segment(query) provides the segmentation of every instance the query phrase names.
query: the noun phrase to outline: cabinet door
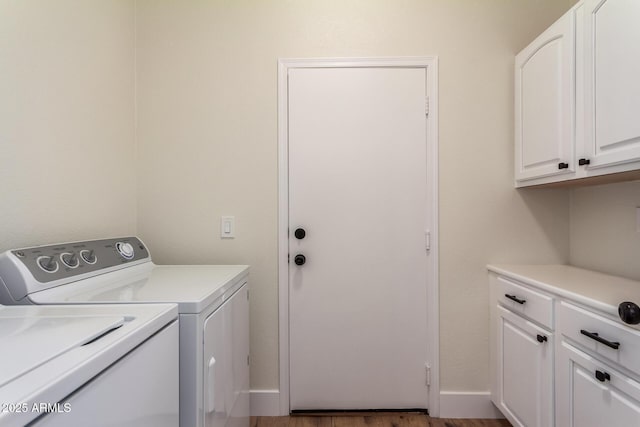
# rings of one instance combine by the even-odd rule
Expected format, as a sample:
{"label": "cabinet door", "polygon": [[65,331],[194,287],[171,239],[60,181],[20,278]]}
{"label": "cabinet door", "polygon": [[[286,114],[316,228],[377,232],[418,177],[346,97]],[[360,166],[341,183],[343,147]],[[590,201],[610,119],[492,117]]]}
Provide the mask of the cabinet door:
{"label": "cabinet door", "polygon": [[625,427],[638,425],[640,418],[640,384],[626,376],[619,373],[605,364],[563,341],[559,347],[556,364],[556,425],[566,427]]}
{"label": "cabinet door", "polygon": [[499,408],[514,426],[531,427],[548,427],[553,425],[553,389],[552,384],[553,362],[553,336],[548,332],[527,321],[502,307],[498,306],[497,310],[498,330],[498,366]]}
{"label": "cabinet door", "polygon": [[586,152],[589,157],[590,163],[587,170],[594,170],[604,166],[617,165],[640,160],[640,0],[587,0],[585,18],[585,94]]}
{"label": "cabinet door", "polygon": [[575,11],[571,10],[551,26],[526,48],[515,57],[515,181],[521,181],[548,176],[571,173],[575,171],[574,151],[575,147],[574,95],[575,91],[575,39],[574,35],[575,19]]}

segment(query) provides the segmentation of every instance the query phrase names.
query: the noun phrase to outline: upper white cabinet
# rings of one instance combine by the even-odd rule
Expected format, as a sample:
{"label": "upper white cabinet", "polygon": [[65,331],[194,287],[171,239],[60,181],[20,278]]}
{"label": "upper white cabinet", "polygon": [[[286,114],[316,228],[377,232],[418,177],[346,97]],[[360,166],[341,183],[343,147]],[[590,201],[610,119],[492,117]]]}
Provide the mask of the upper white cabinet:
{"label": "upper white cabinet", "polygon": [[587,169],[597,169],[601,167],[640,160],[640,0],[587,0],[585,4],[585,68],[585,122],[586,126],[585,139],[586,156],[591,162]]}
{"label": "upper white cabinet", "polygon": [[550,27],[515,58],[515,130],[516,180],[522,180],[574,172],[574,127],[573,122],[575,75],[574,35],[575,13],[568,13]]}
{"label": "upper white cabinet", "polygon": [[585,0],[578,3],[517,56],[515,62],[515,178],[517,187],[537,185],[636,170],[640,169],[640,77],[640,0]]}

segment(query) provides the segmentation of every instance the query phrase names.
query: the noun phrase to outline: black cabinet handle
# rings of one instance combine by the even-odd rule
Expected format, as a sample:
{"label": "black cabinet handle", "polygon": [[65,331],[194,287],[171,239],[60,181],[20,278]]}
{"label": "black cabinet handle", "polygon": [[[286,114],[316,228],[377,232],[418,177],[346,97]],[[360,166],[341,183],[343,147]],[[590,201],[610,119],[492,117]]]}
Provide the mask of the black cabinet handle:
{"label": "black cabinet handle", "polygon": [[304,265],[306,262],[306,257],[302,254],[297,254],[294,258],[294,263],[299,266]]}
{"label": "black cabinet handle", "polygon": [[612,342],[600,337],[598,333],[592,332],[594,333],[584,330],[579,331],[584,335],[611,348],[617,350],[619,349],[620,343],[618,342]]}
{"label": "black cabinet handle", "polygon": [[569,164],[568,163],[560,162],[562,163],[558,163],[558,169],[567,169],[569,168]]}
{"label": "black cabinet handle", "polygon": [[537,337],[537,341],[541,343],[545,342],[549,339],[546,336],[538,334]]}
{"label": "black cabinet handle", "polygon": [[302,228],[297,228],[294,232],[294,236],[298,239],[300,240],[305,238],[306,234],[306,231]]}
{"label": "black cabinet handle", "polygon": [[527,301],[526,300],[517,298],[515,295],[513,295],[505,294],[505,297],[513,301],[518,303],[519,304],[523,304]]}
{"label": "black cabinet handle", "polygon": [[582,158],[578,161],[579,166],[589,165],[590,163],[590,159]]}
{"label": "black cabinet handle", "polygon": [[603,382],[611,379],[610,374],[597,370],[595,372],[595,378],[599,380],[601,382]]}

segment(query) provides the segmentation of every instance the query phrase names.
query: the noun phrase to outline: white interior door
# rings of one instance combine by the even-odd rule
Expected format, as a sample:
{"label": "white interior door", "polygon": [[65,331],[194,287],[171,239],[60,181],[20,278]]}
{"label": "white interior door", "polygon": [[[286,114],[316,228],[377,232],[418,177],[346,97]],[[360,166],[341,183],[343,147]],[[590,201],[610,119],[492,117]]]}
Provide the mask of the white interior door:
{"label": "white interior door", "polygon": [[[288,70],[289,205],[289,277],[290,409],[379,409],[426,408],[425,362],[427,358],[427,251],[424,245],[427,216],[427,118],[425,112],[427,70],[423,68],[298,68]],[[299,240],[293,232],[300,227],[306,231],[305,237]],[[294,262],[297,255],[304,255],[306,262],[300,266]]]}

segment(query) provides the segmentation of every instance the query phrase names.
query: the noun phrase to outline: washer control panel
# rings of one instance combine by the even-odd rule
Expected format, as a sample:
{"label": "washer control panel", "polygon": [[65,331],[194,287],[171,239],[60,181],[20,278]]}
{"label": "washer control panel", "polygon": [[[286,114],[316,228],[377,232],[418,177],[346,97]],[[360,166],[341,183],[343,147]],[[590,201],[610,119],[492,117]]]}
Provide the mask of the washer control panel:
{"label": "washer control panel", "polygon": [[16,258],[20,260],[38,282],[46,283],[108,268],[136,261],[149,259],[149,254],[144,244],[137,237],[125,237],[121,238],[68,243],[20,249],[11,251]]}

